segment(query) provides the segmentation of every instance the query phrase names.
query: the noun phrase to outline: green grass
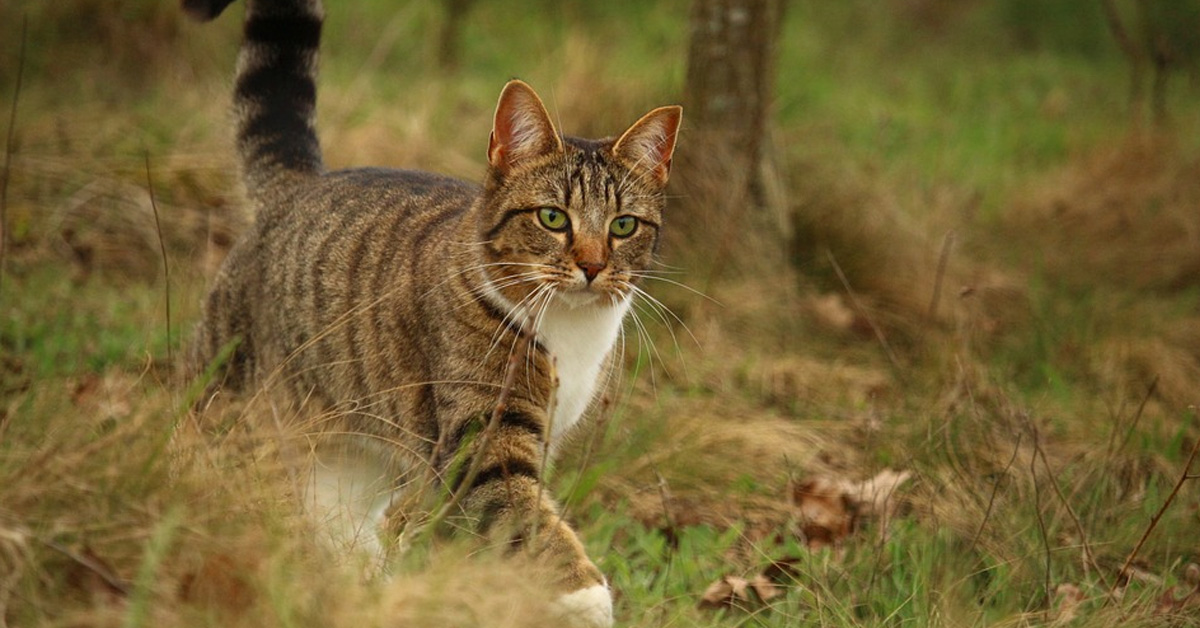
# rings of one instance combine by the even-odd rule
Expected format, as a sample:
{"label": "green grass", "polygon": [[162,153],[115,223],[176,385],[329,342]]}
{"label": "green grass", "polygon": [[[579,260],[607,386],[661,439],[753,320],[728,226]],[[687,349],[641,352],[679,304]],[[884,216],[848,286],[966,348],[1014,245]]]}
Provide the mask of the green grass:
{"label": "green grass", "polygon": [[[1126,68],[1090,4],[970,3],[939,27],[896,2],[791,2],[782,39],[773,133],[790,211],[801,214],[794,267],[747,272],[708,268],[705,251],[670,250],[678,281],[704,286],[719,305],[665,285],[653,287],[690,329],[646,318],[657,353],[628,331],[625,377],[608,405],[552,471],[551,485],[616,592],[619,626],[1164,626],[1196,621],[1197,607],[1160,613],[1163,595],[1184,596],[1186,565],[1200,561],[1200,481],[1186,481],[1138,553],[1139,577],[1106,603],[1119,568],[1165,503],[1200,432],[1200,288],[1184,279],[1195,254],[1168,235],[1193,232],[1200,147],[1195,87],[1177,79],[1169,95],[1174,126],[1140,144],[1130,139]],[[178,369],[208,276],[245,221],[232,162],[227,98],[241,11],[205,27],[180,21],[173,3],[130,2],[116,14],[103,2],[0,4],[0,100],[12,98],[21,15],[29,19],[29,43],[7,208],[11,237],[0,305],[0,619],[27,626],[478,626],[546,625],[542,581],[460,539],[394,560],[392,579],[365,579],[355,559],[332,552],[300,512],[294,476],[308,436],[243,399],[191,416]],[[319,118],[330,165],[399,164],[478,177],[496,93],[516,75],[538,87],[569,133],[612,134],[652,106],[681,99],[689,2],[539,2],[478,2],[465,25],[459,71],[449,76],[436,67],[440,4],[371,1],[329,7]],[[859,481],[888,468],[913,471],[894,517],[865,516],[835,548],[809,549],[799,535],[789,482],[821,475]],[[771,604],[713,611],[697,607],[705,587],[724,576],[752,576],[785,558],[795,572]],[[145,189],[148,154],[172,272],[171,338],[167,334],[162,271]],[[943,235],[956,232],[937,316],[927,315]],[[1077,619],[1062,618],[1061,584],[1083,591]],[[847,273],[860,312],[827,262],[827,248]],[[1141,279],[1121,262],[1143,265],[1185,269]],[[116,573],[128,591],[108,592],[96,574]],[[852,314],[849,324],[823,314],[831,299]],[[897,355],[892,364],[869,324],[877,325]],[[1131,224],[1100,229],[1121,209]]]}

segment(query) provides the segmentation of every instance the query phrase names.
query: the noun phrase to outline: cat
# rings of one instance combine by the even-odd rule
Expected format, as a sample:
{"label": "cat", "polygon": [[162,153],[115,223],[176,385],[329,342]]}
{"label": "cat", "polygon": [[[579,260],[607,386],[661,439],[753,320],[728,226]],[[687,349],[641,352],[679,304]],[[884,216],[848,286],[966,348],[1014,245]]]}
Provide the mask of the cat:
{"label": "cat", "polygon": [[[314,125],[317,59],[323,16],[320,0],[248,0],[234,93],[237,146],[243,178],[256,220],[228,254],[204,302],[190,361],[196,373],[218,363],[221,369],[210,389],[244,390],[276,378],[301,399],[343,412],[352,431],[387,443],[402,468],[425,469],[477,534],[496,543],[528,550],[557,574],[559,603],[579,625],[611,626],[613,605],[607,582],[540,483],[544,459],[580,421],[606,377],[625,315],[658,250],[669,172],[683,111],[677,105],[654,108],[616,138],[593,140],[560,135],[538,95],[524,82],[512,79],[503,87],[496,105],[482,186],[428,172],[371,168],[326,171]],[[182,0],[190,16],[214,20],[232,0]]]}

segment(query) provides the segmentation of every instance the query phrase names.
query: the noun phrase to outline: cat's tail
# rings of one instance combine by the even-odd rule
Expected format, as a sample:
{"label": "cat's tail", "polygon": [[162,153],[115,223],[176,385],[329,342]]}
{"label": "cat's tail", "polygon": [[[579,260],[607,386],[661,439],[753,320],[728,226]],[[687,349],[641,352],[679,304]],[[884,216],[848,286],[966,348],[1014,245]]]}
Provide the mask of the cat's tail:
{"label": "cat's tail", "polygon": [[[237,145],[247,189],[253,198],[264,199],[303,178],[319,175],[323,170],[321,151],[314,125],[318,52],[323,14],[320,0],[248,0],[244,29],[244,38],[239,56],[234,94],[234,106],[237,128]],[[183,0],[183,8],[194,18],[205,21],[216,18],[233,0]]]}

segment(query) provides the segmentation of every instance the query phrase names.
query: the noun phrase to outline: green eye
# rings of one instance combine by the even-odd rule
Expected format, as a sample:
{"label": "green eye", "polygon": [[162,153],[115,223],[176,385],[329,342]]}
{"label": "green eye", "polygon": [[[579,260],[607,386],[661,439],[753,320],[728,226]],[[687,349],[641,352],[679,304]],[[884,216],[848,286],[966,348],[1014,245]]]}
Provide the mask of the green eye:
{"label": "green eye", "polygon": [[622,216],[613,220],[610,226],[610,232],[613,236],[620,237],[627,237],[633,233],[637,226],[638,222],[637,218],[630,216]]}
{"label": "green eye", "polygon": [[568,227],[569,221],[568,217],[565,212],[552,208],[543,208],[538,211],[538,219],[545,228],[555,231],[560,231],[564,230]]}

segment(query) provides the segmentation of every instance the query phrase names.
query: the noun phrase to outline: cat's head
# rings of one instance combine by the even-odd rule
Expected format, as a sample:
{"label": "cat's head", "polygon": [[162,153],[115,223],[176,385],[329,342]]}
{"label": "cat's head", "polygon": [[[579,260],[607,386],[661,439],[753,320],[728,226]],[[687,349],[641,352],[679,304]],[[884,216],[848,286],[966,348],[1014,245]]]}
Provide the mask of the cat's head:
{"label": "cat's head", "polygon": [[494,287],[511,302],[537,307],[550,298],[568,305],[611,304],[628,298],[639,278],[649,271],[659,242],[666,187],[682,111],[678,106],[662,107],[649,112],[616,139],[589,140],[560,136],[540,99],[526,83],[513,80],[505,86],[498,103],[488,151],[489,173],[479,230],[488,264],[485,270]]}

